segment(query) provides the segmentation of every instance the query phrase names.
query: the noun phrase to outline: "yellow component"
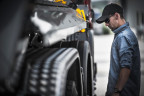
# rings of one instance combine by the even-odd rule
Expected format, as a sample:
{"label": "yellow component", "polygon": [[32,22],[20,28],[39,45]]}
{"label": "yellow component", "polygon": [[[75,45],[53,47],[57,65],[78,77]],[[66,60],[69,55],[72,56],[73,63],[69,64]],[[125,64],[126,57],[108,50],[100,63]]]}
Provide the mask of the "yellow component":
{"label": "yellow component", "polygon": [[77,8],[76,11],[77,12],[76,15],[78,18],[83,19],[81,13],[81,12],[79,8]]}
{"label": "yellow component", "polygon": [[[86,19],[85,15],[84,10],[80,10],[78,7],[76,10],[77,14],[75,15],[79,18],[84,20],[85,22],[86,20]],[[83,30],[80,30],[80,32],[85,32],[85,29],[81,29]]]}
{"label": "yellow component", "polygon": [[81,29],[83,30],[80,30],[80,32],[85,32],[85,29]]}
{"label": "yellow component", "polygon": [[61,2],[62,4],[66,4],[67,2],[63,0],[55,0],[55,2]]}
{"label": "yellow component", "polygon": [[84,10],[81,10],[82,14],[83,17],[86,22],[86,18],[85,15]]}
{"label": "yellow component", "polygon": [[77,17],[86,21],[86,19],[85,15],[84,10],[80,10],[78,7],[76,10],[77,14],[76,15]]}

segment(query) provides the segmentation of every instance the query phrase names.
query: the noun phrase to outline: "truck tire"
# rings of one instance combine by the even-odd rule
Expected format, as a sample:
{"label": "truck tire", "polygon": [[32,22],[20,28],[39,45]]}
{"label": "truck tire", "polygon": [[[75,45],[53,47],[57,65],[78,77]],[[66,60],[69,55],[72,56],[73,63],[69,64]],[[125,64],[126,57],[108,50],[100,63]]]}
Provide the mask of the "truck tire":
{"label": "truck tire", "polygon": [[92,96],[93,92],[93,88],[94,90],[93,85],[93,58],[91,54],[89,43],[88,41],[73,41],[69,42],[65,42],[61,43],[61,47],[63,48],[72,47],[77,48],[78,51],[80,56],[81,65],[82,69],[80,70],[82,70],[83,78],[83,87],[84,93],[83,93],[84,95],[82,96],[88,96],[86,95]]}
{"label": "truck tire", "polygon": [[[69,91],[66,89],[70,89],[71,92],[67,93],[70,94],[74,94],[70,96],[83,96],[83,89],[81,71],[80,58],[77,49],[73,48],[42,48],[40,49],[27,54],[26,56],[26,60],[25,64],[27,64],[28,65],[25,72],[26,73],[25,76],[23,83],[22,92],[26,92],[24,94],[27,96],[42,96],[40,95],[47,96],[65,96],[65,92]],[[71,88],[68,88],[66,87],[67,85]]]}
{"label": "truck tire", "polygon": [[93,58],[94,61],[94,36],[93,38],[94,35],[93,30],[90,30],[86,29],[86,32],[78,32],[72,35],[67,38],[67,41],[88,41],[89,43],[91,54]]}
{"label": "truck tire", "polygon": [[93,62],[90,50],[90,47],[88,41],[80,41],[78,45],[78,50],[80,55],[81,65],[83,69],[83,71],[84,77],[82,78],[84,78],[83,83],[84,96],[88,96],[86,95],[92,96],[93,92],[93,71],[92,73],[93,69],[92,70],[93,66]]}

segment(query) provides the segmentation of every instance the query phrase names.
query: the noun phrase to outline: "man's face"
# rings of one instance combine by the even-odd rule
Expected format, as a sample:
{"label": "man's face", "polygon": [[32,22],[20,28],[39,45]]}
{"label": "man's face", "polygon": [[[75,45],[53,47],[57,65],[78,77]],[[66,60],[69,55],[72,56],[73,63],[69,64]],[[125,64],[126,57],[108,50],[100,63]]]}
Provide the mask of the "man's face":
{"label": "man's face", "polygon": [[115,14],[111,16],[110,17],[108,22],[105,22],[106,27],[107,26],[113,31],[118,28],[118,21],[115,15]]}

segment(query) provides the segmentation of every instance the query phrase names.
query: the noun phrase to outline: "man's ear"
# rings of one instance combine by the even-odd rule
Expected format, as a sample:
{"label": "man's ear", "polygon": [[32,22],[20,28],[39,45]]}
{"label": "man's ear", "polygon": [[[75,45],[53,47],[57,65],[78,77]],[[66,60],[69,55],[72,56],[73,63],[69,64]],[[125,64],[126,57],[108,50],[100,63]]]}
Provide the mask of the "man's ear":
{"label": "man's ear", "polygon": [[115,13],[115,19],[118,19],[120,17],[119,13]]}

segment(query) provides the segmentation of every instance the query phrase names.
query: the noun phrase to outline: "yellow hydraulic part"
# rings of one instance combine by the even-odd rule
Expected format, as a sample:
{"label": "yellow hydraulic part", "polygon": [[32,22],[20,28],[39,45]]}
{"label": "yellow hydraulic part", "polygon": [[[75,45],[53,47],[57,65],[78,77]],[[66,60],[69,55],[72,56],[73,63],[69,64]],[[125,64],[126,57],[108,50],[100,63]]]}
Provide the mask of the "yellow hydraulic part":
{"label": "yellow hydraulic part", "polygon": [[[86,19],[85,15],[84,10],[80,10],[78,7],[76,10],[77,14],[75,15],[79,18],[84,20],[85,22],[86,20]],[[80,32],[85,32],[85,29],[81,29],[83,30],[80,30]]]}
{"label": "yellow hydraulic part", "polygon": [[80,30],[80,32],[85,32],[85,29],[81,29],[83,30]]}
{"label": "yellow hydraulic part", "polygon": [[59,2],[63,4],[66,4],[67,2],[63,0],[54,0],[54,2]]}
{"label": "yellow hydraulic part", "polygon": [[77,17],[86,21],[86,19],[85,15],[84,10],[80,10],[78,7],[76,10],[77,14],[75,15],[79,16]]}

